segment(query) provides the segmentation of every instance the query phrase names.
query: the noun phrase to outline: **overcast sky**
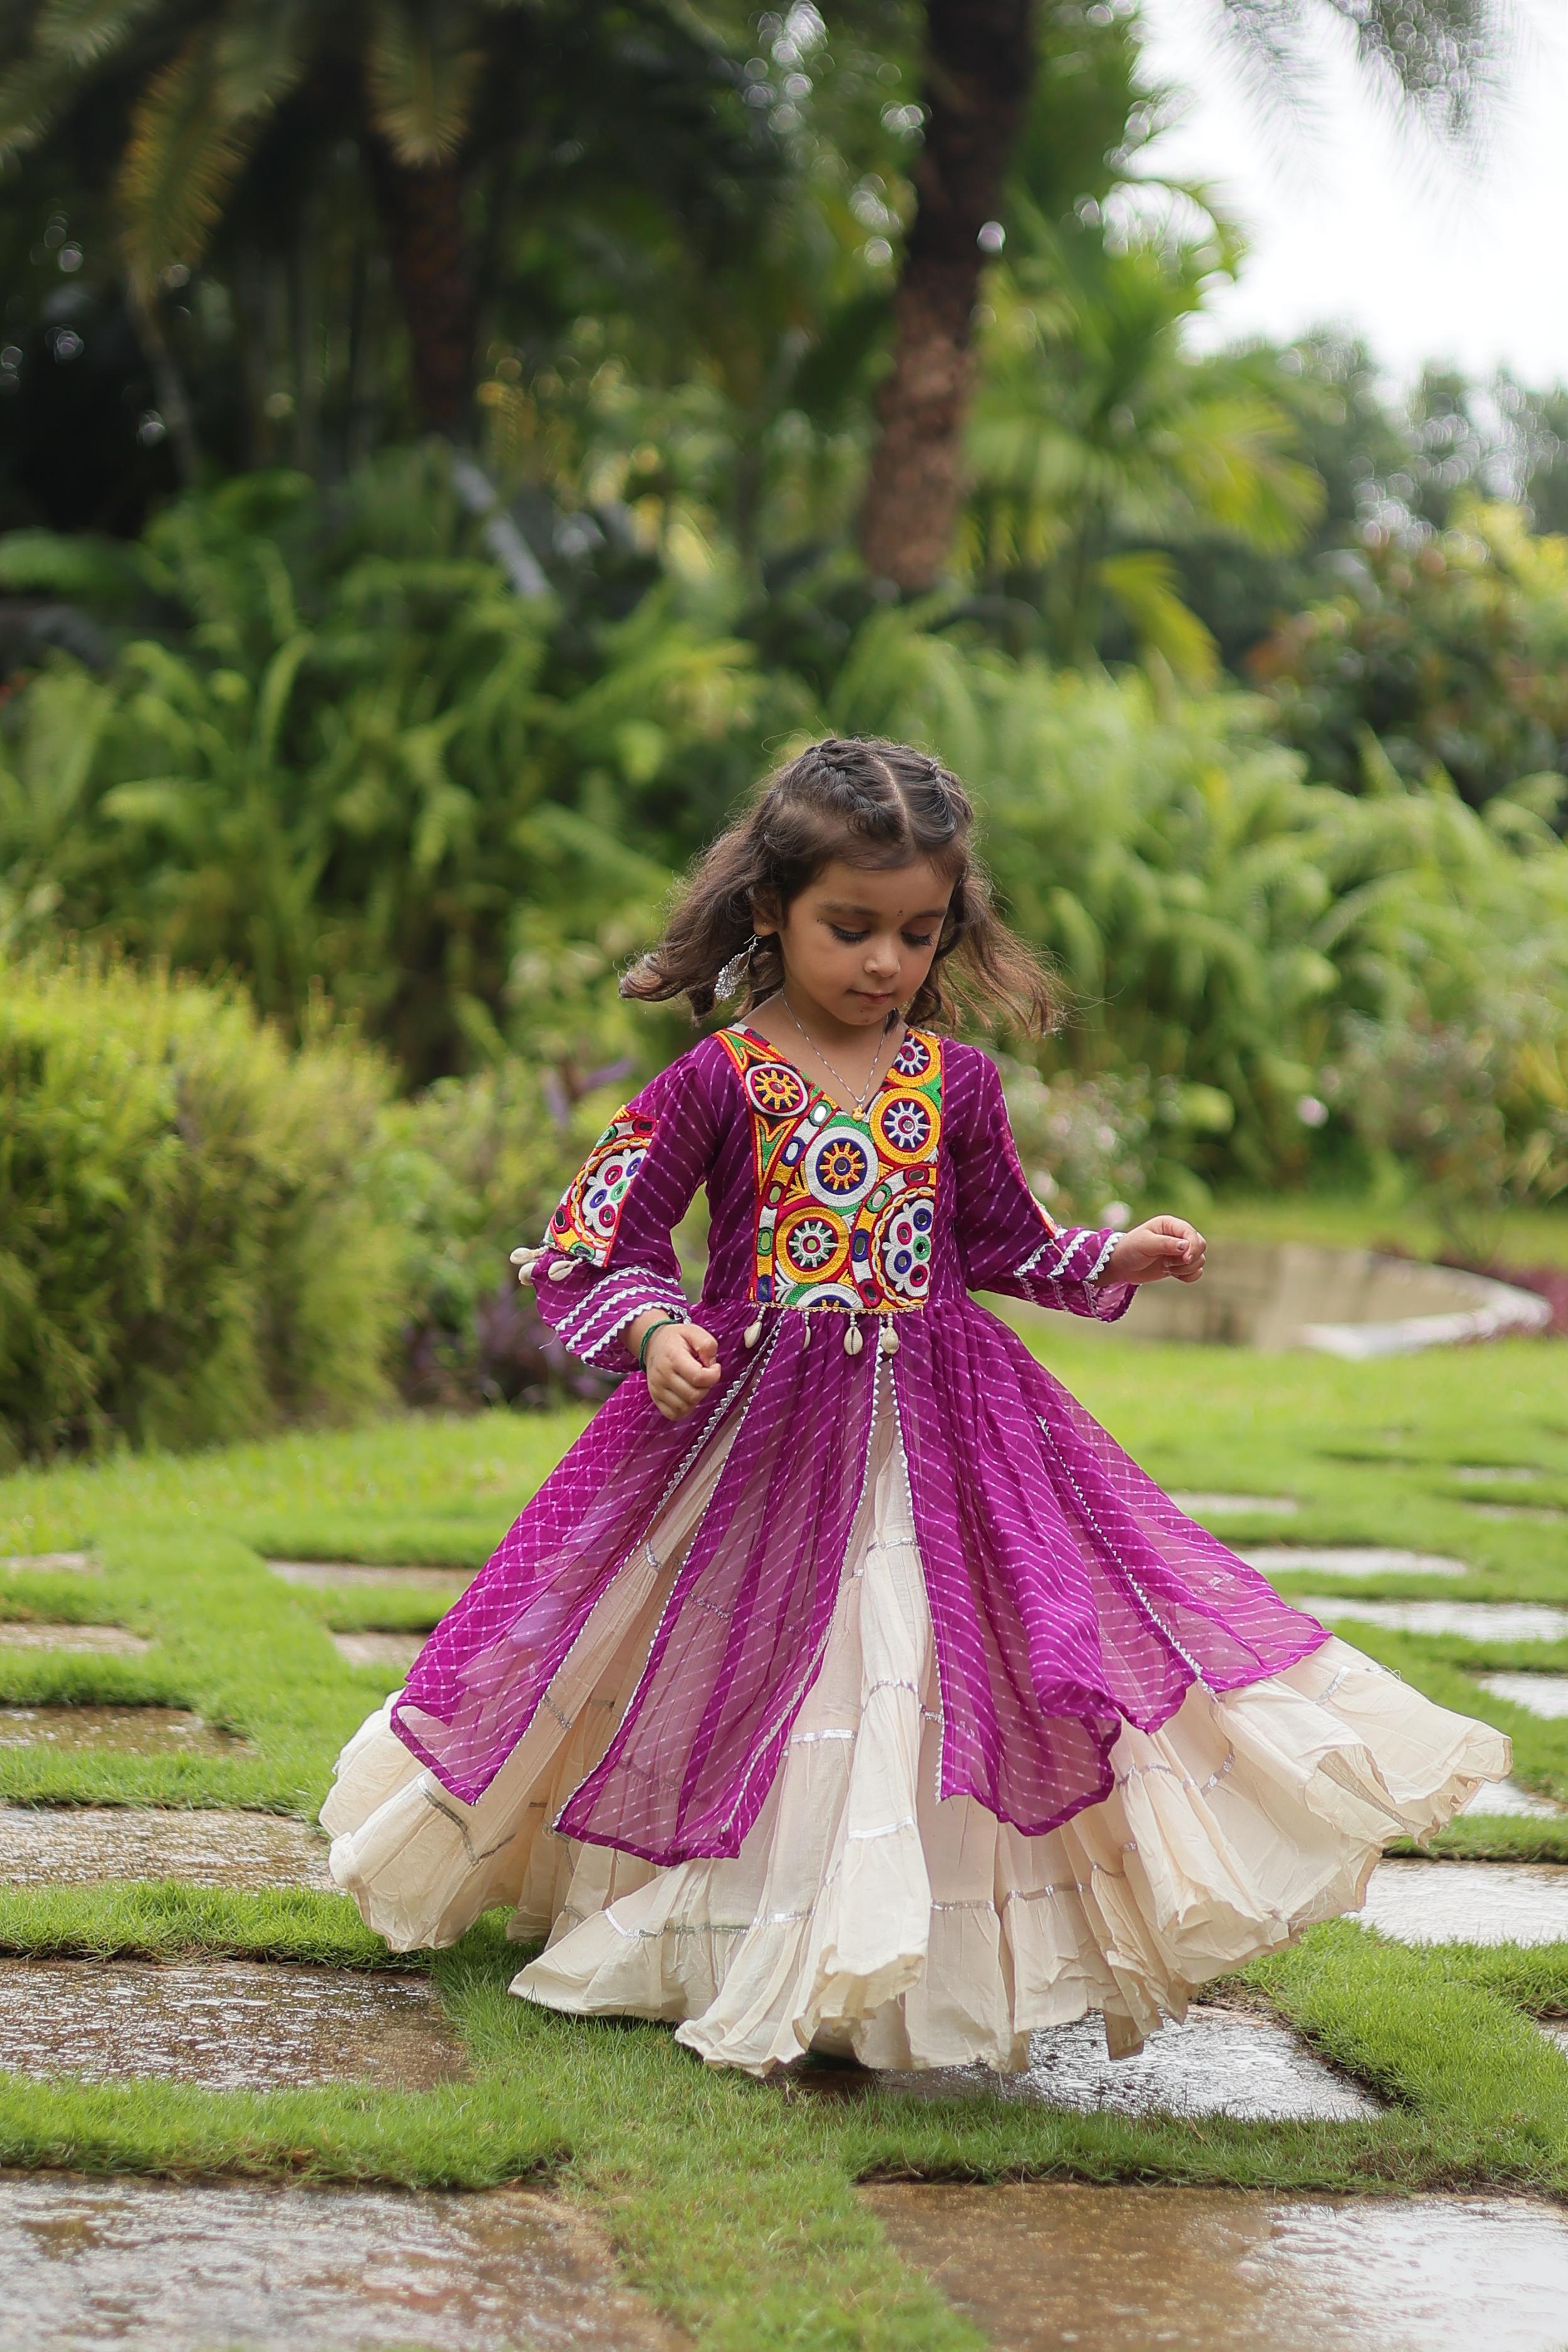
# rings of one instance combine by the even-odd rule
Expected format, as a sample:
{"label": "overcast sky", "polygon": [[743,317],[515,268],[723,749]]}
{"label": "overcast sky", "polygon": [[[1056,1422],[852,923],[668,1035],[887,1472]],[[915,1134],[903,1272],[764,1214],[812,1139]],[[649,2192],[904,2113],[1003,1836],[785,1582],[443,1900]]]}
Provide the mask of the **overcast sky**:
{"label": "overcast sky", "polygon": [[1369,99],[1342,38],[1323,37],[1317,126],[1303,132],[1259,108],[1213,30],[1217,0],[1142,0],[1151,71],[1192,93],[1185,120],[1153,150],[1166,172],[1211,181],[1249,227],[1253,249],[1237,285],[1215,299],[1214,319],[1226,336],[1257,332],[1285,338],[1321,322],[1344,322],[1362,334],[1391,372],[1405,379],[1428,359],[1452,361],[1484,374],[1503,364],[1530,383],[1568,382],[1568,10],[1562,0],[1515,0],[1525,33],[1489,153],[1479,170],[1466,172]]}

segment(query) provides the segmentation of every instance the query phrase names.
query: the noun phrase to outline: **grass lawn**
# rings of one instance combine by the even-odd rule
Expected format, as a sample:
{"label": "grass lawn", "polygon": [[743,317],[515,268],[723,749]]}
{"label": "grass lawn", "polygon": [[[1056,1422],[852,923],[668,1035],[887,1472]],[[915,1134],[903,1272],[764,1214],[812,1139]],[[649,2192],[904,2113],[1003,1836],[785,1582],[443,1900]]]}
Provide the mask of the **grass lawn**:
{"label": "grass lawn", "polygon": [[[707,2071],[656,2025],[565,2020],[505,1995],[519,1958],[494,1919],[427,1964],[472,2058],[473,2080],[418,2096],[359,2086],[257,2095],[152,2084],[92,2085],[0,2076],[0,2164],[469,2185],[546,2179],[600,2216],[632,2281],[710,2347],[970,2347],[983,2339],[893,2252],[852,2187],[867,2175],[993,2179],[1034,2175],[1363,2190],[1507,2184],[1568,2197],[1568,2066],[1531,2020],[1568,2014],[1568,1948],[1407,1949],[1340,1923],[1247,1972],[1251,1985],[1323,2053],[1390,2101],[1375,2119],[1315,2125],[1085,2117],[981,2099],[928,2105],[885,2092],[841,2105]],[[152,1457],[13,1476],[0,1484],[0,1554],[88,1549],[101,1574],[0,1573],[0,1616],[121,1622],[153,1644],[135,1659],[0,1651],[0,1703],[155,1701],[186,1707],[243,1737],[234,1754],[145,1757],[0,1748],[0,1797],[12,1801],[233,1803],[311,1816],[341,1742],[384,1693],[383,1677],[342,1663],[329,1630],[430,1624],[437,1596],[295,1587],[270,1576],[260,1556],[477,1565],[581,1423],[582,1415],[405,1421],[185,1458]],[[1568,1601],[1568,1521],[1486,1517],[1477,1503],[1568,1509],[1568,1356],[1529,1341],[1371,1365],[1105,1341],[1058,1317],[1030,1319],[1030,1343],[1164,1484],[1297,1499],[1297,1515],[1225,1521],[1229,1541],[1389,1542],[1462,1560],[1464,1578],[1366,1580],[1367,1593]],[[198,1890],[165,1885],[0,1892],[0,1949],[13,1953],[180,1956],[204,1952],[373,1969],[386,1958],[342,1897]],[[1488,1697],[1474,1677],[1489,1667],[1568,1667],[1568,1645],[1468,1644],[1348,1627],[1349,1636],[1436,1696],[1489,1717],[1513,1735],[1521,1782],[1568,1800],[1568,1723],[1550,1724]],[[1507,1818],[1466,1822],[1440,1842],[1453,1853],[1568,1860],[1568,1832],[1557,1822]],[[1531,1470],[1531,1480],[1459,1481],[1456,1465]]]}

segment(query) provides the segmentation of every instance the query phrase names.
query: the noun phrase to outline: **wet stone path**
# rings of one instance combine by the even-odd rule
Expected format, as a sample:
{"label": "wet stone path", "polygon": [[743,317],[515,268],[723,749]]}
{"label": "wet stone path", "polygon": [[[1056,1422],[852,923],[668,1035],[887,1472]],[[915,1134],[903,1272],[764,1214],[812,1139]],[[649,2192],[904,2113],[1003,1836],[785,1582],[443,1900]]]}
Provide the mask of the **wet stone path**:
{"label": "wet stone path", "polygon": [[176,2185],[141,2180],[0,2175],[0,2352],[213,2352],[219,2347],[265,2352],[676,2352],[679,2341],[620,2285],[600,2236],[571,2209],[537,2192],[515,2189],[464,2195],[231,2183]]}
{"label": "wet stone path", "polygon": [[1458,1578],[1469,1573],[1464,1562],[1448,1557],[1383,1546],[1250,1546],[1241,1556],[1262,1574],[1301,1573],[1350,1577],[1404,1574],[1442,1578]]}
{"label": "wet stone path", "polygon": [[1383,2111],[1377,2099],[1321,2062],[1280,2021],[1266,2015],[1203,2005],[1193,2009],[1185,2024],[1164,2026],[1136,2056],[1112,2061],[1107,2055],[1099,2015],[1034,2035],[1028,2071],[1003,2076],[984,2066],[884,2073],[808,2064],[791,2076],[796,2093],[848,2100],[875,2088],[915,2099],[991,2098],[1055,2106],[1083,2114],[1224,2116],[1241,2120],[1341,2121],[1373,2116]]}
{"label": "wet stone path", "polygon": [[986,2332],[997,2352],[1051,2352],[1075,2345],[1093,2352],[1469,2352],[1488,2342],[1513,2352],[1561,2352],[1568,2331],[1568,2216],[1548,2205],[1513,2198],[1284,2198],[1258,2192],[1027,2184],[965,2188],[879,2183],[860,2191],[901,2252]]}
{"label": "wet stone path", "polygon": [[383,2088],[422,2092],[466,2076],[466,2059],[426,1977],[405,1973],[358,1975],[322,1969],[223,1960],[188,1964],[0,1959],[0,2068],[39,2078],[67,2074],[99,2081],[154,2077],[219,2089],[274,2090],[346,2081],[371,2082]]}
{"label": "wet stone path", "polygon": [[1568,1864],[1479,1863],[1394,1859],[1384,1862],[1373,1872],[1360,1921],[1401,1942],[1418,1944],[1459,1941],[1489,1945],[1510,1943],[1531,1946],[1568,1940]]}
{"label": "wet stone path", "polygon": [[99,1885],[110,1881],[172,1877],[194,1885],[247,1889],[300,1886],[329,1889],[325,1842],[312,1827],[290,1818],[225,1809],[179,1811],[135,1807],[0,1806],[0,1882],[18,1885]]}
{"label": "wet stone path", "polygon": [[0,1706],[0,1748],[43,1747],[58,1750],[142,1755],[189,1754],[226,1757],[245,1752],[246,1742],[210,1727],[188,1711],[155,1706],[119,1706],[43,1705],[36,1706]]}
{"label": "wet stone path", "polygon": [[12,1621],[0,1623],[0,1650],[51,1653],[55,1654],[141,1656],[152,1647],[148,1641],[121,1627],[75,1623]]}

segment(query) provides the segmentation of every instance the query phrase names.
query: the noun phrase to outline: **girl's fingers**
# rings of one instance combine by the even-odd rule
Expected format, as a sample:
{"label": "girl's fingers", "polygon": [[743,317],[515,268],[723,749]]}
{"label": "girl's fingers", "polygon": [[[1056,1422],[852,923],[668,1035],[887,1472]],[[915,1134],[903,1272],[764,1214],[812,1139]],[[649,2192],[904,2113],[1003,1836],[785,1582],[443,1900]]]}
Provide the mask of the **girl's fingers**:
{"label": "girl's fingers", "polygon": [[703,1366],[716,1365],[718,1354],[718,1343],[716,1338],[703,1328],[693,1323],[679,1326],[689,1349]]}

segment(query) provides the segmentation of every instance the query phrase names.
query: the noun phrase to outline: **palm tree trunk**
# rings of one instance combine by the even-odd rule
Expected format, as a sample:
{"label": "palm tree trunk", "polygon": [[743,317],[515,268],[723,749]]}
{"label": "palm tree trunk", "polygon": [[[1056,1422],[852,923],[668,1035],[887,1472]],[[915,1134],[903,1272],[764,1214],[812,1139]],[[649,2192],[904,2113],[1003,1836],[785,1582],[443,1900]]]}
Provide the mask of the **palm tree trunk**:
{"label": "palm tree trunk", "polygon": [[895,302],[895,355],[879,403],[880,430],[859,520],[860,548],[870,571],[909,593],[929,590],[939,578],[951,547],[960,494],[961,441],[972,379],[971,320],[984,257],[978,242],[980,229],[999,214],[1007,168],[1028,98],[1034,68],[1033,0],[927,0],[924,96],[927,116],[923,151],[914,174],[918,204]]}
{"label": "palm tree trunk", "polygon": [[387,235],[394,277],[408,331],[416,404],[424,427],[466,440],[470,422],[478,314],[463,215],[460,175],[456,163],[415,169],[399,163],[379,140],[366,142],[375,201]]}

